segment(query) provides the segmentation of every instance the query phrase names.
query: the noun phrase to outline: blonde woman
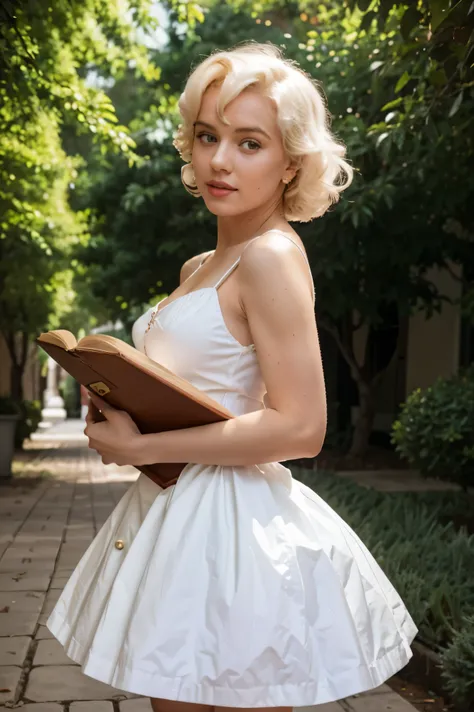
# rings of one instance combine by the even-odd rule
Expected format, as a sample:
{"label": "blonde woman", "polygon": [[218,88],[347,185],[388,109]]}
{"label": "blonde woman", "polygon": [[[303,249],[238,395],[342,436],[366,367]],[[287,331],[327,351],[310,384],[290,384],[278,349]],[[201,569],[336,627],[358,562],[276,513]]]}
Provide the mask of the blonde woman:
{"label": "blonde woman", "polygon": [[288,222],[306,222],[322,216],[352,180],[352,169],[344,159],[345,149],[330,132],[326,108],[317,84],[273,45],[248,43],[227,51],[213,53],[192,71],[178,105],[183,119],[174,143],[185,163],[182,173],[184,187],[218,217],[216,249],[190,259],[182,268],[181,284],[160,306],[148,311],[133,326],[135,347],[172,369],[230,409],[237,417],[223,423],[142,436],[129,416],[92,397],[108,419],[97,424],[89,414],[86,435],[105,463],[140,465],[159,462],[188,462],[176,484],[163,490],[142,474],[128,490],[82,558],[48,620],[48,627],[85,674],[126,691],[149,697],[154,712],[209,712],[228,708],[284,710],[334,701],[378,686],[407,664],[417,629],[399,595],[357,535],[316,493],[294,479],[282,461],[317,455],[323,444],[326,426],[326,397],[314,307],[314,286],[303,243]]}

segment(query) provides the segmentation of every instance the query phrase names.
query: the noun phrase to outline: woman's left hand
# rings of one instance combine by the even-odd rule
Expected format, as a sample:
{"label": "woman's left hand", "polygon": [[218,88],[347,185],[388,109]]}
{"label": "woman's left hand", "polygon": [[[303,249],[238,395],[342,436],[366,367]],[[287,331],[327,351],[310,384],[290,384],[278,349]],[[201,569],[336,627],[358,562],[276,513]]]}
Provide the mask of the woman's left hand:
{"label": "woman's left hand", "polygon": [[107,419],[100,422],[94,422],[92,412],[93,408],[89,407],[84,433],[89,439],[89,447],[96,450],[102,458],[103,464],[134,465],[137,460],[137,453],[141,436],[139,429],[133,420],[125,411],[117,409],[95,394],[89,393],[91,402],[102,414]]}

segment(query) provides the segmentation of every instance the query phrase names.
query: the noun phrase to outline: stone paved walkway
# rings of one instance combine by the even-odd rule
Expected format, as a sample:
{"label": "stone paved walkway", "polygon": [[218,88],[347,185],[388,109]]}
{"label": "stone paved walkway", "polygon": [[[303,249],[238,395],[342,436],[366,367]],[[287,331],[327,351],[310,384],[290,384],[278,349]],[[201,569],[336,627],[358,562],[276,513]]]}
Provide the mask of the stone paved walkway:
{"label": "stone paved walkway", "polygon": [[[70,574],[117,502],[137,475],[135,468],[103,466],[98,456],[87,448],[82,421],[70,421],[33,437],[28,450],[13,464],[17,475],[13,483],[0,485],[0,709],[21,707],[23,712],[152,712],[148,699],[118,690],[83,675],[79,667],[66,657],[60,645],[47,630],[45,623]],[[300,708],[307,712],[415,712],[415,708],[384,684],[374,690],[333,703],[309,708]]]}

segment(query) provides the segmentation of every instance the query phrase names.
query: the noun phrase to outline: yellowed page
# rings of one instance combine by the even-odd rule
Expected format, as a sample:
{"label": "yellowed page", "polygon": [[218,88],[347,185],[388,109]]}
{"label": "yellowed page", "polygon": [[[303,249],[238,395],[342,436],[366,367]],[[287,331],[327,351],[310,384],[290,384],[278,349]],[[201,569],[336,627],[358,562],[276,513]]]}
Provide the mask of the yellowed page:
{"label": "yellowed page", "polygon": [[57,346],[66,350],[74,350],[77,344],[77,341],[74,335],[70,331],[59,329],[61,330],[55,330],[43,333],[38,337],[38,341],[52,344]]}

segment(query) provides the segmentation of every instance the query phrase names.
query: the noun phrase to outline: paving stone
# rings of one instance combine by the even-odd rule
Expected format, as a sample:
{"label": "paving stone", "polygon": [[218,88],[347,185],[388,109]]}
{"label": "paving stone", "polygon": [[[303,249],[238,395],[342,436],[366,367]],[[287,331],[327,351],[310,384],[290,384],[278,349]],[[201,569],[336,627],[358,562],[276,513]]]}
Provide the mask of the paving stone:
{"label": "paving stone", "polygon": [[22,669],[21,667],[13,666],[0,666],[0,703],[6,703],[14,700],[20,680]]}
{"label": "paving stone", "polygon": [[38,629],[36,633],[35,638],[36,640],[47,639],[53,639],[54,637],[53,635],[45,625],[39,625]]}
{"label": "paving stone", "polygon": [[1,613],[1,632],[3,636],[33,635],[37,623],[44,600],[44,593],[40,592],[2,592],[0,595],[0,610],[5,611]]}
{"label": "paving stone", "polygon": [[23,707],[18,708],[18,712],[63,712],[64,708],[60,704],[52,703],[31,703],[21,706]]}
{"label": "paving stone", "polygon": [[5,559],[9,551],[6,551],[0,562],[0,573],[13,573],[17,574],[23,572],[31,573],[35,575],[48,575],[53,573],[55,565],[55,559],[35,559],[23,556],[10,559],[10,558]]}
{"label": "paving stone", "polygon": [[379,686],[370,690],[365,691],[353,697],[357,697],[363,695],[365,696],[370,695],[377,694],[392,693],[393,691],[391,687],[387,684],[383,684]]}
{"label": "paving stone", "polygon": [[[40,538],[43,545],[53,548],[54,546],[58,551],[61,544],[62,538],[62,527],[56,527],[58,530],[54,536],[51,532],[51,525],[46,533],[46,529],[39,529],[39,532],[20,531],[15,538],[15,544],[19,545],[30,546],[37,544],[39,538],[37,534],[40,534]],[[29,519],[28,522],[31,524],[33,520]]]}
{"label": "paving stone", "polygon": [[364,693],[357,696],[348,697],[344,700],[346,704],[352,712],[416,712],[415,708],[407,701],[399,695],[393,691],[389,693],[375,694],[369,695]]}
{"label": "paving stone", "polygon": [[75,570],[75,566],[57,566],[55,570],[55,576],[66,577],[70,577],[74,571]]}
{"label": "paving stone", "polygon": [[61,594],[61,590],[50,590],[46,595],[42,611],[43,614],[47,614],[49,615],[52,611],[58,600]]}
{"label": "paving stone", "polygon": [[48,612],[44,613],[43,613],[38,617],[38,621],[37,621],[40,626],[46,626],[48,620],[50,616],[50,613]]}
{"label": "paving stone", "polygon": [[70,577],[66,576],[62,577],[58,576],[54,578],[53,578],[50,585],[50,589],[55,590],[60,590],[62,591],[66,585]]}
{"label": "paving stone", "polygon": [[33,660],[33,666],[46,665],[71,665],[72,663],[71,659],[67,657],[62,646],[55,638],[51,639],[40,640]]}
{"label": "paving stone", "polygon": [[[329,703],[314,706],[310,706],[294,708],[300,712],[345,712],[344,708],[337,702]],[[151,703],[150,708],[151,710]]]}
{"label": "paving stone", "polygon": [[128,698],[135,697],[132,694],[120,691],[83,674],[79,666],[51,666],[33,668],[30,673],[28,682],[24,697],[29,700],[38,702],[57,701],[100,700],[111,699],[117,695],[122,695]]}
{"label": "paving stone", "polygon": [[[152,712],[152,707],[149,698],[138,698],[136,699],[126,700],[119,703],[120,712]],[[341,710],[336,711],[341,712]]]}
{"label": "paving stone", "polygon": [[70,705],[69,712],[113,712],[113,706],[112,702],[102,701],[90,701],[88,702],[74,702]]}
{"label": "paving stone", "polygon": [[40,545],[36,545],[18,544],[16,543],[10,546],[8,550],[4,555],[3,559],[7,560],[19,558],[19,559],[26,558],[30,558],[36,560],[46,560],[55,559],[59,550],[59,543],[53,546],[49,545],[42,546]]}
{"label": "paving stone", "polygon": [[4,637],[0,638],[0,666],[8,666],[15,665],[22,666],[28,651],[28,649],[32,641],[32,637],[21,636],[16,637]]}
{"label": "paving stone", "polygon": [[19,573],[4,573],[0,574],[0,592],[11,591],[47,591],[51,580],[50,575],[24,571]]}
{"label": "paving stone", "polygon": [[6,606],[9,607],[10,611],[14,610],[15,612],[22,611],[36,611],[41,610],[46,595],[42,592],[31,591],[25,592],[0,592],[0,610]]}

